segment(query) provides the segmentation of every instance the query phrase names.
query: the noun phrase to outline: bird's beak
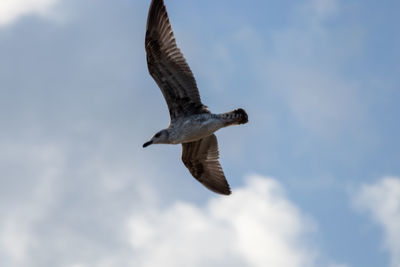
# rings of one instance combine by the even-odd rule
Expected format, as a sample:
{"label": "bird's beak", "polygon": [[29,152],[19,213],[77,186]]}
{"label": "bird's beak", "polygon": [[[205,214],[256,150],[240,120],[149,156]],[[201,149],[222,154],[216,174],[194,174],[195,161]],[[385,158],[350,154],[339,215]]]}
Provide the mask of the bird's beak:
{"label": "bird's beak", "polygon": [[154,141],[148,141],[150,142],[145,142],[147,143],[143,144],[143,148],[144,148],[154,143],[152,142]]}

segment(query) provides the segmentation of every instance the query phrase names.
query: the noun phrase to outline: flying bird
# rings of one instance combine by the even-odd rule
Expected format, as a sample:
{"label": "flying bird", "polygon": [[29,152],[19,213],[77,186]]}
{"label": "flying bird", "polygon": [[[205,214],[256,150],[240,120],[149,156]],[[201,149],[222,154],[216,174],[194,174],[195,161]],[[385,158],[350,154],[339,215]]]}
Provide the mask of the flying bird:
{"label": "flying bird", "polygon": [[194,177],[207,188],[219,194],[230,195],[231,191],[219,161],[219,154],[217,138],[214,134],[218,129],[232,125],[244,124],[248,122],[248,114],[242,109],[220,114],[214,114],[202,103],[194,76],[182,53],[176,43],[174,35],[163,0],[152,0],[148,14],[146,30],[145,47],[149,72],[159,87],[167,103],[170,115],[170,122],[169,127],[158,132],[147,142],[142,147],[146,147],[152,144],[182,144],[182,161]]}

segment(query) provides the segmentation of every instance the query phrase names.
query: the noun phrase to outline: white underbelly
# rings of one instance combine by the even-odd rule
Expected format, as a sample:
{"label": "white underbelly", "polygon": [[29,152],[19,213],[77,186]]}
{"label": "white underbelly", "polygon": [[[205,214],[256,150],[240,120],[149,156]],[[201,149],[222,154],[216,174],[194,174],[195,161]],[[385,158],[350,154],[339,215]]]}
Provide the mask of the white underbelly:
{"label": "white underbelly", "polygon": [[178,127],[175,130],[175,135],[172,141],[174,144],[191,142],[199,140],[212,134],[223,126],[223,122],[219,120],[215,119],[211,119],[206,121],[200,123],[200,122],[188,120],[184,122]]}

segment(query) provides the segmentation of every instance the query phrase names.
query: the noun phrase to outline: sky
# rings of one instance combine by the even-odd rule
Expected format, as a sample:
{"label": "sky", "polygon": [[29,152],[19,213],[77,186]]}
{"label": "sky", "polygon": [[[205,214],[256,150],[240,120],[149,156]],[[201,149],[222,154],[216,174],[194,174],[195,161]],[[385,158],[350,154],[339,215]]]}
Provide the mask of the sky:
{"label": "sky", "polygon": [[148,73],[144,48],[145,25],[150,0],[1,0],[0,6],[0,266],[15,267],[111,267],[118,266],[153,267],[163,266],[318,267],[400,267],[400,127],[398,122],[400,91],[399,1],[289,0],[218,0],[165,0],[177,41],[195,75],[203,102],[216,114],[243,107],[249,115],[249,124],[223,129],[217,132],[221,162],[233,192],[231,196],[219,196],[207,190],[193,178],[180,160],[181,146],[156,145],[143,149],[142,144],[170,123],[167,107],[158,88]]}

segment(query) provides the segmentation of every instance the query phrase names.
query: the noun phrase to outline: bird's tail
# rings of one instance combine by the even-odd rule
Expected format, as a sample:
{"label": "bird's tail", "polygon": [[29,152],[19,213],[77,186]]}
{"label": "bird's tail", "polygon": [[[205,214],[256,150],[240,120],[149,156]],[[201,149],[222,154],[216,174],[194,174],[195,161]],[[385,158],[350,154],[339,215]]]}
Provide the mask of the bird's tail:
{"label": "bird's tail", "polygon": [[241,108],[240,108],[233,111],[221,114],[220,117],[225,121],[227,126],[230,125],[244,124],[248,122],[248,116],[245,110]]}

